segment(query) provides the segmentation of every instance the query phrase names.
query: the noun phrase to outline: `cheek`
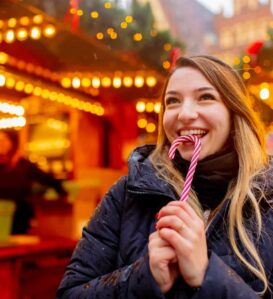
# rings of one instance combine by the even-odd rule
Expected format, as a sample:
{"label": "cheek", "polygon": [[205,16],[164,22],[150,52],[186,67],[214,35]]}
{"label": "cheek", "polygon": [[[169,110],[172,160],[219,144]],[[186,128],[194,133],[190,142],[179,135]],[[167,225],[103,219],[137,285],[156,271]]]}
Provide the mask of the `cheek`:
{"label": "cheek", "polygon": [[169,127],[171,127],[177,122],[178,118],[178,113],[176,109],[172,109],[170,110],[165,110],[164,114],[163,115],[163,125]]}
{"label": "cheek", "polygon": [[222,128],[223,131],[230,130],[231,124],[231,114],[229,110],[221,103],[218,103],[220,104],[214,106],[212,110],[211,108],[207,114],[207,119],[213,127],[217,127],[215,128],[220,129]]}
{"label": "cheek", "polygon": [[232,122],[231,116],[230,112],[225,110],[222,114],[223,115],[221,119],[222,123],[223,131],[227,134],[225,135],[229,135],[231,130]]}
{"label": "cheek", "polygon": [[217,130],[217,134],[219,139],[219,142],[222,143],[223,146],[229,138],[231,130],[231,117],[229,112],[225,110],[223,111],[219,111],[219,113],[214,115],[217,115],[217,119],[215,121],[216,126]]}
{"label": "cheek", "polygon": [[171,122],[170,118],[169,113],[167,113],[165,112],[163,116],[163,127],[166,133],[168,133],[168,130],[169,132],[171,126],[170,122]]}

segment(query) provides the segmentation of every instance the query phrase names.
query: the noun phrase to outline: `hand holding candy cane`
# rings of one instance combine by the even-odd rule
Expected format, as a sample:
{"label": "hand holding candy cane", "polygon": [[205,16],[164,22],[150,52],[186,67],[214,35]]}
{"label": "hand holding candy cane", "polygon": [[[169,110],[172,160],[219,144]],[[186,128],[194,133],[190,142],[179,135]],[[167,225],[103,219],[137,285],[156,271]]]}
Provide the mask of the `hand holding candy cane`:
{"label": "hand holding candy cane", "polygon": [[181,143],[190,141],[195,145],[189,169],[185,181],[183,190],[179,201],[175,201],[171,202],[160,210],[159,215],[159,219],[157,223],[157,229],[160,237],[170,245],[175,250],[180,273],[188,284],[193,287],[198,287],[202,284],[208,263],[207,248],[204,223],[197,215],[191,206],[186,202],[188,198],[189,193],[194,174],[197,164],[201,148],[201,143],[199,137],[192,135],[179,137],[173,142],[169,151],[169,158],[173,159],[175,155],[175,151]]}

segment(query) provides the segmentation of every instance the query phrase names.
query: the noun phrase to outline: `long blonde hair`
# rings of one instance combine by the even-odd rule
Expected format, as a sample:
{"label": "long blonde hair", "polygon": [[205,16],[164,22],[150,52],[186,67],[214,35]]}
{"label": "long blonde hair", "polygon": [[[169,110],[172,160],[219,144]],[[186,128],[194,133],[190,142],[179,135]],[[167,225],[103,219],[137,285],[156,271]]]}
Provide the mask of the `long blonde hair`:
{"label": "long blonde hair", "polygon": [[[169,79],[176,69],[184,67],[191,67],[200,71],[212,85],[216,88],[227,108],[231,111],[233,124],[233,129],[231,133],[235,149],[238,155],[239,167],[237,180],[231,183],[225,197],[230,199],[228,219],[228,234],[231,246],[235,254],[250,271],[263,282],[264,286],[263,293],[270,287],[266,275],[263,263],[255,246],[248,233],[243,214],[243,209],[247,202],[255,217],[257,224],[258,236],[260,237],[262,230],[262,219],[259,202],[264,196],[262,191],[255,183],[255,178],[265,169],[268,164],[268,157],[265,150],[265,146],[263,128],[252,109],[250,100],[245,85],[235,70],[221,61],[213,57],[207,56],[195,56],[190,58],[183,57],[179,58],[174,69],[167,79],[163,93],[161,105],[161,112],[159,118],[159,130],[157,146],[151,157],[151,161],[159,176],[169,182],[178,194],[180,194],[184,181],[183,177],[173,166],[166,155],[169,147],[169,142],[165,133],[162,122],[165,109],[164,96]],[[203,218],[203,212],[195,192],[191,189],[189,197],[189,202],[199,216]],[[253,260],[256,266],[250,263],[240,252],[236,239],[237,234],[241,242]],[[259,198],[256,198],[256,188],[259,192]]]}

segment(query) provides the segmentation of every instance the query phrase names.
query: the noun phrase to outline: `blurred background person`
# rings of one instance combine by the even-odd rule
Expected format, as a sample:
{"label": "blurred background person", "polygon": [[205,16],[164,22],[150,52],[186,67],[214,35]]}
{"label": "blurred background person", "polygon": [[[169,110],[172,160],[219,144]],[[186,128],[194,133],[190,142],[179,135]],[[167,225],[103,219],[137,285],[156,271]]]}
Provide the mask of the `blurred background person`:
{"label": "blurred background person", "polygon": [[62,185],[61,181],[57,179],[52,175],[43,171],[35,164],[31,162],[22,156],[19,149],[19,137],[17,131],[10,129],[1,129],[0,132],[0,199],[8,199],[13,201],[16,205],[15,213],[14,214],[11,234],[23,234],[27,233],[30,227],[30,221],[34,216],[34,210],[31,198],[34,183],[38,183],[46,187],[50,187],[56,190],[62,200],[66,198],[67,194]]}

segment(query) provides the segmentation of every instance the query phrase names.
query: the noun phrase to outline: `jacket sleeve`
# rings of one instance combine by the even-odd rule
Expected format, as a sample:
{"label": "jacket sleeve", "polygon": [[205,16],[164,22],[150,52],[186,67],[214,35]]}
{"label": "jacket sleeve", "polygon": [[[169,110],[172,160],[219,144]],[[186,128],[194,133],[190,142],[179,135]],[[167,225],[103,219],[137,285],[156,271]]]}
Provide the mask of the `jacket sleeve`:
{"label": "jacket sleeve", "polygon": [[247,299],[258,299],[260,298],[254,290],[232,269],[222,261],[223,260],[213,252],[211,252],[209,262],[208,268],[202,285],[196,292],[192,299],[212,299],[217,298],[232,299],[236,298]]}
{"label": "jacket sleeve", "polygon": [[56,298],[61,299],[72,299],[77,298],[86,299],[90,298],[103,299],[111,299],[118,298],[122,299],[147,298],[165,298],[154,281],[150,272],[149,267],[148,257],[144,256],[140,258],[135,262],[122,268],[117,269],[117,261],[119,258],[119,239],[123,202],[125,200],[126,180],[125,176],[115,184],[105,196],[101,203],[96,210],[87,227],[83,229],[83,234],[75,249],[70,262],[58,289]]}
{"label": "jacket sleeve", "polygon": [[244,299],[272,299],[272,295],[268,292],[262,297],[257,294],[240,276],[219,257],[213,252],[210,252],[209,262],[207,270],[205,275],[204,280],[200,288],[191,288],[183,282],[176,285],[176,290],[174,298],[179,299],[220,299],[218,298],[227,299],[233,299],[237,298]]}

